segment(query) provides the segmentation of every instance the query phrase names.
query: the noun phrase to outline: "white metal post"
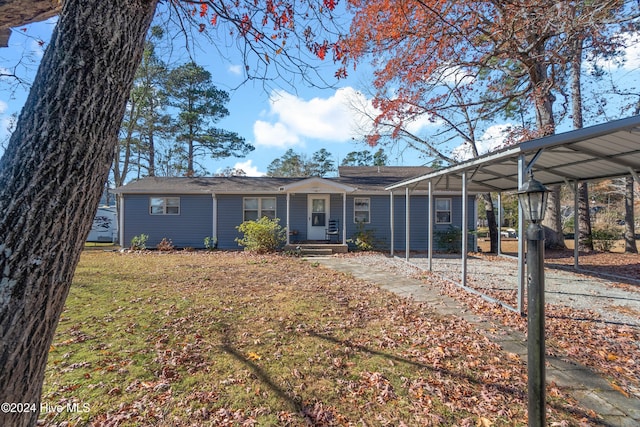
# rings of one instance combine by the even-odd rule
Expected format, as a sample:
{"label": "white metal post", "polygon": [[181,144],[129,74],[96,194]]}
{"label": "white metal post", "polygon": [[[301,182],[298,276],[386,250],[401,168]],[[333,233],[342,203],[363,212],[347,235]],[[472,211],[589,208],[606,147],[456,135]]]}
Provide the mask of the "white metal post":
{"label": "white metal post", "polygon": [[343,194],[343,216],[342,233],[343,237],[342,238],[342,244],[346,244],[346,224],[347,220],[346,215],[346,211],[347,195],[345,191]]}
{"label": "white metal post", "polygon": [[433,208],[434,206],[433,201],[432,182],[430,179],[428,182],[428,237],[428,265],[429,271],[432,271],[433,264],[432,260],[433,258],[433,231],[434,221]]}
{"label": "white metal post", "polygon": [[[577,269],[579,268],[579,211],[578,213],[579,207],[578,193],[579,191],[579,182],[577,179],[574,183],[574,268]],[[587,209],[589,209],[588,200],[586,200],[587,205]]]}
{"label": "white metal post", "polygon": [[290,236],[291,232],[290,225],[290,193],[287,192],[286,201],[286,241],[287,245],[290,245]]}
{"label": "white metal post", "polygon": [[468,240],[468,203],[467,180],[467,176],[466,171],[462,171],[462,219],[461,223],[462,239],[462,285],[466,287],[467,277],[467,262]]}
{"label": "white metal post", "polygon": [[406,235],[405,239],[406,243],[405,252],[405,258],[408,262],[410,258],[410,192],[409,187],[405,187],[405,193],[406,201],[405,199],[406,208],[405,206],[406,211],[405,213],[406,221],[406,225],[405,229]]}
{"label": "white metal post", "polygon": [[[525,293],[525,270],[524,266],[525,246],[525,221],[523,208],[519,202],[518,204],[518,279],[517,284],[518,288],[517,301],[517,307],[518,311],[522,316],[524,313],[524,305],[523,301]],[[518,158],[518,188],[522,187],[525,181],[526,160],[524,154],[521,154]]]}
{"label": "white metal post", "polygon": [[502,241],[501,237],[502,217],[502,201],[501,192],[498,192],[498,203],[497,224],[498,231],[497,242],[497,253],[499,257],[502,253],[501,248]]}

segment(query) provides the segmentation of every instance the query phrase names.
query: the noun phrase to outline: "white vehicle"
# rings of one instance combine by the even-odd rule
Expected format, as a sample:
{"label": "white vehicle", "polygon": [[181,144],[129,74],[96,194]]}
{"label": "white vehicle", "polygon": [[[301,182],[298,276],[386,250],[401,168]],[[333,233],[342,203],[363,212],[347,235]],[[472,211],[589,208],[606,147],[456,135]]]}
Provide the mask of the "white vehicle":
{"label": "white vehicle", "polygon": [[118,228],[116,208],[105,206],[103,207],[99,207],[93,221],[92,227],[89,233],[87,240],[89,242],[113,242],[117,241],[118,233],[117,227]]}

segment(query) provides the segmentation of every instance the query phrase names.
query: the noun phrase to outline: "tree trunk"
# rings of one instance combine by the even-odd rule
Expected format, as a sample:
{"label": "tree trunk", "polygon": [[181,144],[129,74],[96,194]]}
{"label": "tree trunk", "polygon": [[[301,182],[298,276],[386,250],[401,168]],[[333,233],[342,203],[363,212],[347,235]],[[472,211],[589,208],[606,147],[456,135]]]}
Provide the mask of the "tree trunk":
{"label": "tree trunk", "polygon": [[[581,84],[582,57],[584,37],[576,37],[573,43],[573,55],[571,61],[571,75],[572,109],[573,125],[574,129],[579,129],[583,128],[583,124]],[[577,224],[574,224],[574,232],[579,233],[578,236],[579,249],[585,251],[593,251],[593,243],[591,235],[591,222],[589,209],[588,186],[586,182],[581,182],[578,186],[578,194],[574,195],[578,200]]]}
{"label": "tree trunk", "polygon": [[578,186],[578,194],[575,196],[578,197],[578,224],[574,226],[574,232],[578,232],[579,250],[586,251],[593,251],[593,245],[591,223],[589,207],[588,184],[585,182],[580,182]]}
{"label": "tree trunk", "polygon": [[136,68],[140,61],[146,33],[153,16],[157,0],[93,0],[81,1],[67,0],[24,107],[0,164],[0,337],[0,402],[29,402],[34,404],[35,412],[19,413],[0,412],[0,426],[35,426],[38,417],[42,384],[49,350],[60,315],[113,158],[118,132]]}
{"label": "tree trunk", "polygon": [[638,253],[635,237],[635,227],[634,204],[634,178],[631,176],[626,177],[625,200],[625,231],[624,235],[625,245],[625,253]]}
{"label": "tree trunk", "polygon": [[490,243],[490,253],[498,253],[498,237],[499,229],[500,225],[497,224],[495,212],[493,206],[491,195],[490,193],[483,193],[481,196],[484,202],[487,221],[489,229]]}
{"label": "tree trunk", "polygon": [[550,188],[547,207],[545,217],[543,221],[543,225],[545,228],[545,248],[550,249],[565,249],[564,236],[562,230],[562,223],[560,213],[560,185],[556,185]]}

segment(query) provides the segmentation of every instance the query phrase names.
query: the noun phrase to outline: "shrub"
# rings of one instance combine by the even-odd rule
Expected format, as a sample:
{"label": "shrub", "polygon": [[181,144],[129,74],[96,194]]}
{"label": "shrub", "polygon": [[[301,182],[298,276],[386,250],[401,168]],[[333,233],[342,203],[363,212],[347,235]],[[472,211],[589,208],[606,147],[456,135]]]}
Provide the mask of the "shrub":
{"label": "shrub", "polygon": [[591,233],[591,237],[593,244],[595,250],[603,251],[607,252],[611,250],[615,244],[619,237],[619,233],[615,229],[607,228],[594,228]]}
{"label": "shrub", "polygon": [[135,250],[145,250],[146,248],[146,243],[148,240],[149,236],[145,234],[139,234],[141,235],[134,236],[131,240],[130,249]]}
{"label": "shrub", "polygon": [[462,232],[459,227],[449,226],[449,228],[445,230],[439,230],[434,233],[438,247],[442,250],[446,252],[453,253],[459,253],[461,249],[462,237]]}
{"label": "shrub", "polygon": [[204,238],[204,245],[207,250],[212,251],[216,249],[217,247],[217,238],[208,236]]}
{"label": "shrub", "polygon": [[360,251],[369,251],[374,250],[376,246],[380,243],[375,237],[375,231],[371,229],[365,229],[365,222],[358,222],[357,224],[358,230],[353,237],[347,240],[347,244],[348,243],[355,245],[356,249]]}
{"label": "shrub", "polygon": [[245,250],[259,252],[259,253],[272,252],[278,249],[286,243],[286,231],[283,227],[279,225],[279,218],[271,219],[263,217],[256,221],[246,221],[236,227],[240,232],[244,234],[244,237],[234,239],[240,246],[244,246]]}
{"label": "shrub", "polygon": [[173,244],[171,239],[163,238],[161,242],[156,245],[156,249],[159,251],[169,252],[174,250],[175,248]]}

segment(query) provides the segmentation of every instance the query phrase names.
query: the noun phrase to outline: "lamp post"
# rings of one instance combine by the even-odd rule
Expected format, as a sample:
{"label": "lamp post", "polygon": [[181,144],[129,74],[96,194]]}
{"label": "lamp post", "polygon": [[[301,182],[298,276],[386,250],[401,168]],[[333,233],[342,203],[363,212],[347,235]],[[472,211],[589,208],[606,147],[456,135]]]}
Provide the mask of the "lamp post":
{"label": "lamp post", "polygon": [[544,231],[541,225],[545,213],[547,200],[547,188],[534,178],[532,172],[528,179],[518,191],[518,196],[525,218],[529,223],[526,233],[527,237],[527,261],[528,283],[527,295],[528,319],[527,353],[528,379],[528,427],[542,427],[546,425],[545,418],[545,342],[544,287]]}

